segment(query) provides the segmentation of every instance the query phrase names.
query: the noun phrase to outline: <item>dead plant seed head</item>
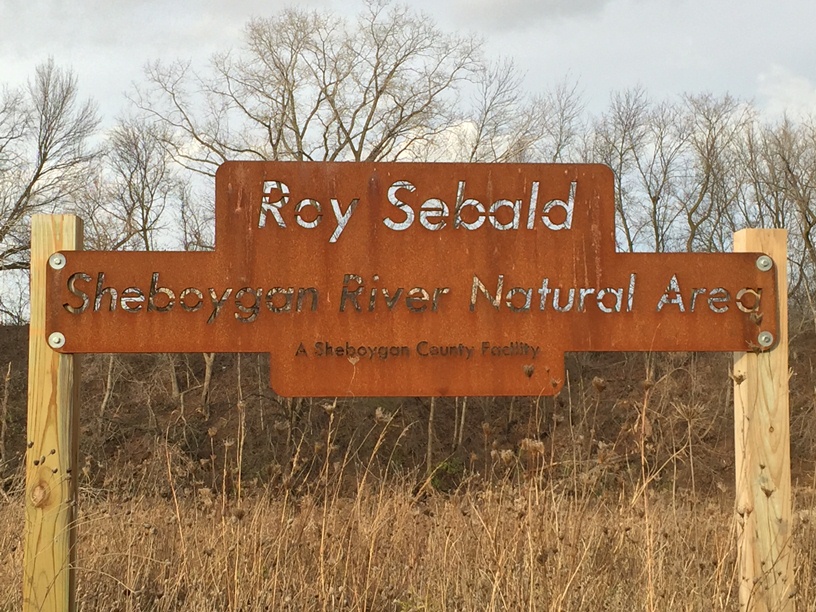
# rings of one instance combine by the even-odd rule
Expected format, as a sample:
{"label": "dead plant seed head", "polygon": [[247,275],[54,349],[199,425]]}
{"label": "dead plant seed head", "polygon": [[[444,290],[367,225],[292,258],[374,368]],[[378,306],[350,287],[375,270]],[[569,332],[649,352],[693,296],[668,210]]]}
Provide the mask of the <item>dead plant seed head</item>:
{"label": "dead plant seed head", "polygon": [[499,452],[499,456],[502,462],[507,466],[513,464],[516,458],[514,452],[510,449],[503,449]]}
{"label": "dead plant seed head", "polygon": [[383,424],[388,422],[393,418],[393,413],[385,412],[382,407],[378,406],[375,411],[375,417],[374,415],[375,422],[379,424]]}
{"label": "dead plant seed head", "polygon": [[545,444],[540,440],[525,438],[520,442],[520,451],[533,456],[539,456],[545,454]]}

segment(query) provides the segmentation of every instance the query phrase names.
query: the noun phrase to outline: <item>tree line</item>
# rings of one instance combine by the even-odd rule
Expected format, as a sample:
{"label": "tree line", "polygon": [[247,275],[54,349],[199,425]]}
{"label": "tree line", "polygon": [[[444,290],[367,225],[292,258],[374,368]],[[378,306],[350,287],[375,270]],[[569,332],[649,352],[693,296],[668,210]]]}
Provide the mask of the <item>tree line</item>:
{"label": "tree line", "polygon": [[565,78],[540,93],[526,90],[523,75],[510,59],[488,57],[480,40],[472,35],[443,31],[427,17],[396,3],[369,1],[353,19],[322,11],[291,9],[247,22],[239,46],[216,54],[201,68],[181,60],[148,62],[143,80],[130,91],[128,110],[103,132],[96,103],[82,99],[76,74],[51,58],[38,66],[25,86],[5,86],[0,97],[0,322],[25,322],[30,216],[35,213],[75,212],[86,222],[86,249],[210,249],[213,244],[212,178],[218,165],[228,160],[538,162],[605,163],[615,171],[616,243],[621,251],[730,251],[733,231],[745,227],[788,228],[792,304],[809,313],[816,263],[814,188],[816,184],[816,123],[812,117],[768,119],[753,103],[727,95],[689,92],[667,100],[654,100],[642,87],[613,92],[601,113],[588,113],[578,84]]}

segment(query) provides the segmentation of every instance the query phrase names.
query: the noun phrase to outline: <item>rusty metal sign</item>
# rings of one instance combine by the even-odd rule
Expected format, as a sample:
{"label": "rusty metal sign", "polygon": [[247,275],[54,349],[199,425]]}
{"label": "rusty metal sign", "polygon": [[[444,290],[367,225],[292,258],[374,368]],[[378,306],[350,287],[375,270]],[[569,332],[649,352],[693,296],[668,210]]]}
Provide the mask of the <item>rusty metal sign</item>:
{"label": "rusty metal sign", "polygon": [[269,352],[271,387],[287,396],[361,396],[552,395],[563,386],[565,351],[740,351],[769,349],[777,335],[776,272],[770,259],[759,253],[617,254],[615,246],[613,175],[607,167],[598,165],[228,162],[216,174],[216,241],[215,252],[62,252],[52,256],[48,276],[47,335],[53,348],[66,353],[148,352]]}

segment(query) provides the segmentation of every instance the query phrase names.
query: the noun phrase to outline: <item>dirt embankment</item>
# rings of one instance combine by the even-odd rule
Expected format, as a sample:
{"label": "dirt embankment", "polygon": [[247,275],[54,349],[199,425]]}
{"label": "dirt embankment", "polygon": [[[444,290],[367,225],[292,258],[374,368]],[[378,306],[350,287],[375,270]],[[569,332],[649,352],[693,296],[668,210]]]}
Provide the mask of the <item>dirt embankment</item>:
{"label": "dirt embankment", "polygon": [[[227,492],[250,483],[307,489],[324,470],[351,464],[368,473],[433,474],[432,485],[440,490],[453,490],[465,477],[523,477],[525,471],[546,461],[548,477],[573,481],[588,474],[600,486],[621,486],[636,477],[642,452],[661,485],[715,492],[733,488],[733,417],[730,354],[672,354],[574,354],[567,357],[567,381],[561,394],[554,398],[444,398],[436,401],[434,421],[429,425],[429,400],[419,398],[290,400],[276,396],[268,387],[268,358],[264,355],[217,354],[212,363],[210,387],[205,394],[207,360],[201,355],[90,355],[83,357],[82,374],[80,456],[86,485],[134,490],[152,481],[163,491],[168,446],[179,460],[175,474],[190,486],[202,484]],[[813,483],[816,440],[812,382],[816,343],[811,335],[797,335],[791,349],[792,464],[795,482]],[[0,327],[0,386],[10,365],[5,454],[0,464],[0,477],[18,473],[25,448],[27,327]],[[358,476],[345,469],[351,487]]]}

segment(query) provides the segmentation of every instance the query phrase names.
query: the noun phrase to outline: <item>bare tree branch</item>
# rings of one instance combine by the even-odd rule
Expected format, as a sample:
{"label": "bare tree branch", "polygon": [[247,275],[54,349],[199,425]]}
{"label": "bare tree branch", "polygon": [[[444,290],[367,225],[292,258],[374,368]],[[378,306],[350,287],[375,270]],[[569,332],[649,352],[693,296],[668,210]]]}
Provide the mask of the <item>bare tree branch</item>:
{"label": "bare tree branch", "polygon": [[95,106],[91,101],[79,102],[76,76],[72,72],[58,68],[51,59],[37,67],[34,78],[25,90],[5,90],[0,105],[0,270],[22,269],[28,266],[29,237],[24,221],[33,213],[54,211],[81,188],[89,165],[97,155],[97,150],[88,147],[87,141],[97,128],[98,120]]}

